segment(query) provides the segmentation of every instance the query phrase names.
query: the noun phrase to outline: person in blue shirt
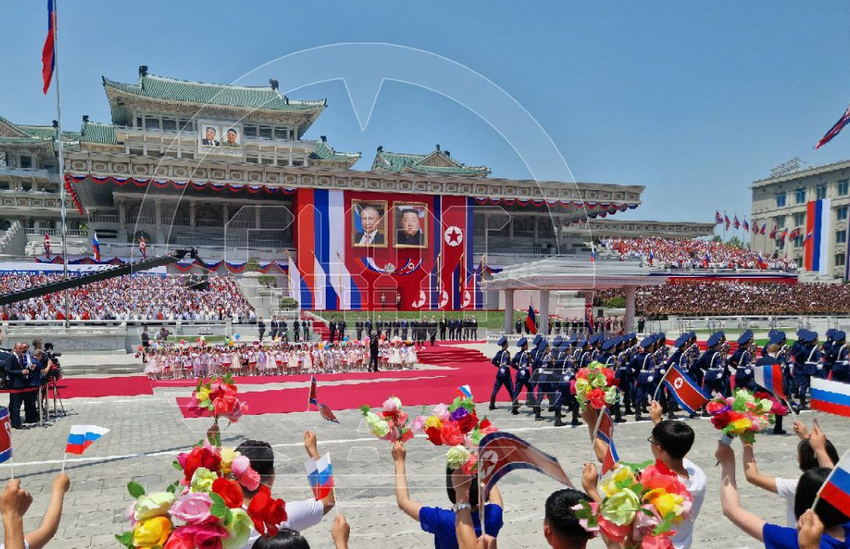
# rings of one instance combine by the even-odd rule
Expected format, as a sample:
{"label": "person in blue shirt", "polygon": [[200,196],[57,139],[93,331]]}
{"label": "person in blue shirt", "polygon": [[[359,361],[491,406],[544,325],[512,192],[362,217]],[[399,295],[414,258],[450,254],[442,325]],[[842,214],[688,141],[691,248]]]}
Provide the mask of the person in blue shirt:
{"label": "person in blue shirt", "polygon": [[[395,483],[397,503],[401,510],[419,523],[423,531],[434,534],[435,549],[459,549],[456,533],[456,513],[467,509],[471,511],[476,536],[481,536],[481,531],[478,495],[478,490],[471,482],[469,492],[466,498],[457,498],[454,488],[451,468],[446,471],[446,483],[447,495],[453,506],[452,509],[425,506],[409,497],[406,471],[406,449],[401,442],[395,442],[392,451],[395,469]],[[503,525],[503,505],[501,495],[496,486],[491,489],[489,500],[485,506],[485,530],[487,535],[497,537]]]}
{"label": "person in blue shirt", "polygon": [[[760,542],[763,542],[766,549],[796,549],[800,547],[797,529],[768,523],[758,515],[741,508],[736,480],[735,454],[731,446],[721,440],[718,444],[715,456],[721,466],[721,481],[720,492],[721,506],[724,516],[744,532]],[[814,512],[823,526],[823,534],[818,545],[813,546],[828,549],[850,549],[850,529],[847,525],[850,520],[848,516],[824,500],[819,500]],[[818,492],[832,469],[821,467],[808,469],[799,479],[795,496],[794,507],[795,515],[798,519],[811,508]]]}

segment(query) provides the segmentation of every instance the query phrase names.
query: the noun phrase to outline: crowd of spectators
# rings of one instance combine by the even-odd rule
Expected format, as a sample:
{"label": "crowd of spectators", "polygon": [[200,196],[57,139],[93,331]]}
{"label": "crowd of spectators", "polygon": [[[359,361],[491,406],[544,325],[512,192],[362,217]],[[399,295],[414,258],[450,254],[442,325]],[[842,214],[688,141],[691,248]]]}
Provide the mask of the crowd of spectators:
{"label": "crowd of spectators", "polygon": [[[254,322],[256,318],[254,309],[243,296],[234,277],[227,275],[209,275],[208,284],[204,289],[190,289],[187,285],[186,277],[182,275],[161,276],[148,274],[137,274],[119,277],[68,290],[70,320],[223,320],[229,318],[235,322]],[[0,320],[65,320],[63,291],[0,307]],[[62,274],[0,273],[0,293],[16,291],[60,280]]]}
{"label": "crowd of spectators", "polygon": [[[756,282],[701,282],[697,283],[669,283],[662,286],[641,289],[636,296],[636,312],[652,319],[669,315],[703,316],[718,315],[822,315],[845,314],[850,313],[850,286],[841,284]],[[616,297],[625,297],[623,289],[599,290],[595,296],[595,302],[601,306]]]}
{"label": "crowd of spectators", "polygon": [[600,255],[609,254],[621,260],[638,260],[661,268],[685,270],[714,269],[748,269],[794,271],[798,267],[795,261],[778,257],[774,258],[761,256],[758,251],[750,250],[711,240],[689,239],[675,239],[651,237],[639,238],[600,238]]}

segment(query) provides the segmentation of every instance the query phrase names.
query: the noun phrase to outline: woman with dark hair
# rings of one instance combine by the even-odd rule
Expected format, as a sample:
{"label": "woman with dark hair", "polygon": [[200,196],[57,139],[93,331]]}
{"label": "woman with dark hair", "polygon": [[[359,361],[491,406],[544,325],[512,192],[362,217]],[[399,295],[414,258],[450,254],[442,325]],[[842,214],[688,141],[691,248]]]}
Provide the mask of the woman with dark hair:
{"label": "woman with dark hair", "polygon": [[[392,454],[395,466],[395,480],[397,503],[401,510],[420,524],[423,530],[434,535],[436,549],[459,549],[455,528],[456,512],[468,509],[472,512],[472,519],[477,537],[481,535],[478,490],[471,482],[467,496],[458,498],[452,480],[452,470],[447,468],[445,476],[447,495],[453,505],[452,509],[425,506],[409,497],[406,470],[406,449],[400,441],[393,445]],[[486,535],[496,537],[503,526],[503,514],[502,499],[498,488],[494,486],[491,490],[489,499],[484,508]]]}
{"label": "woman with dark hair", "polygon": [[[795,512],[795,495],[799,479],[794,477],[790,479],[775,477],[761,473],[758,468],[754,454],[754,447],[752,443],[745,443],[743,447],[743,461],[745,477],[748,482],[763,489],[777,494],[786,501],[786,525],[790,527],[797,527],[798,516]],[[797,421],[793,428],[801,438],[797,448],[797,459],[801,473],[817,466],[832,468],[839,460],[838,452],[816,424],[810,436],[801,422]]]}
{"label": "woman with dark hair", "polygon": [[[254,542],[251,549],[310,549],[309,542],[298,532],[288,528],[284,528],[279,530],[278,534],[272,537],[261,537]],[[350,528],[344,516],[340,514],[336,516],[332,529],[332,537],[335,549],[348,549],[348,543],[350,532]]]}
{"label": "woman with dark hair", "polygon": [[[798,532],[796,528],[770,524],[760,517],[742,508],[740,504],[735,475],[735,458],[734,451],[729,444],[719,441],[715,456],[721,465],[721,487],[720,491],[721,507],[724,515],[741,530],[757,540],[764,543],[765,549],[799,549]],[[850,549],[850,533],[846,524],[850,521],[849,517],[824,500],[819,500],[817,506],[812,509],[823,526],[823,534],[817,546],[827,549]],[[817,493],[832,469],[817,467],[806,471],[799,480],[795,496],[794,506],[795,518],[799,519],[814,503]]]}

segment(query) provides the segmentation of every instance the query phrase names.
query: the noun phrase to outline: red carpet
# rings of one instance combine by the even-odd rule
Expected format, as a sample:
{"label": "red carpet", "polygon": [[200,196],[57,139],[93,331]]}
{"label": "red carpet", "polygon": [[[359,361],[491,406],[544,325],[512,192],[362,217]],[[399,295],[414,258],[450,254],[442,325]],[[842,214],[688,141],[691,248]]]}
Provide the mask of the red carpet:
{"label": "red carpet", "polygon": [[153,395],[152,387],[149,379],[145,376],[138,376],[111,377],[99,378],[63,378],[58,383],[60,394],[63,399],[72,398],[90,398],[112,396],[126,396]]}
{"label": "red carpet", "polygon": [[[380,372],[376,374],[348,374],[342,377],[338,374],[318,376],[318,400],[334,410],[355,409],[364,404],[378,408],[388,396],[398,396],[406,406],[416,406],[443,402],[447,403],[457,396],[457,388],[465,384],[469,384],[478,402],[488,400],[495,376],[495,368],[476,350],[477,358],[465,349],[453,348],[446,345],[441,349],[442,361],[455,367],[445,370],[434,370],[394,372]],[[298,412],[307,410],[308,384],[309,376],[298,376],[304,378],[305,386],[301,388],[249,392],[239,396],[249,407],[248,415]],[[322,380],[356,379],[373,380],[369,383],[341,385],[323,385]],[[182,396],[177,402],[186,417],[191,417],[185,410],[191,398]],[[425,378],[399,381],[381,380],[386,377]],[[507,395],[504,390],[498,400],[507,402]],[[295,382],[296,375],[286,378]]]}

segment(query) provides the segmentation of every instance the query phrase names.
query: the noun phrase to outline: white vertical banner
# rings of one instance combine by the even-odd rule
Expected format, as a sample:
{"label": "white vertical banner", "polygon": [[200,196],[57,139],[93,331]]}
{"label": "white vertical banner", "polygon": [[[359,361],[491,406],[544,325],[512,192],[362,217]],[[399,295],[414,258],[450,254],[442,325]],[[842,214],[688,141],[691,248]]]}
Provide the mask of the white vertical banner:
{"label": "white vertical banner", "polygon": [[288,267],[289,289],[289,297],[295,299],[300,303],[302,302],[301,295],[301,279],[300,272],[291,254],[288,253]]}
{"label": "white vertical banner", "polygon": [[344,263],[346,255],[345,236],[345,224],[344,191],[340,190],[328,190],[328,219],[329,233],[328,237],[329,247],[328,259],[330,283],[339,298],[339,310],[351,310],[351,290],[350,277]]}
{"label": "white vertical banner", "polygon": [[326,293],[327,278],[323,268],[319,259],[314,252],[314,297],[313,308],[316,310],[324,310],[327,308],[326,299]]}

